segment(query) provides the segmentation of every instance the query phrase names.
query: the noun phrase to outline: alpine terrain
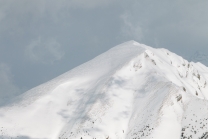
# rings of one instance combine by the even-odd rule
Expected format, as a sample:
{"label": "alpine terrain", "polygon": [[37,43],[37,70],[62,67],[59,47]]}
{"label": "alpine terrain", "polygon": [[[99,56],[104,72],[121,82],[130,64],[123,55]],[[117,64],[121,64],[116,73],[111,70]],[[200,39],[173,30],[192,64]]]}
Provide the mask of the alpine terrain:
{"label": "alpine terrain", "polygon": [[15,99],[9,104],[0,108],[0,139],[208,139],[208,68],[200,63],[189,62],[181,57],[165,49],[155,49],[145,45],[133,41],[129,41],[115,47],[84,64],[52,80],[30,90]]}

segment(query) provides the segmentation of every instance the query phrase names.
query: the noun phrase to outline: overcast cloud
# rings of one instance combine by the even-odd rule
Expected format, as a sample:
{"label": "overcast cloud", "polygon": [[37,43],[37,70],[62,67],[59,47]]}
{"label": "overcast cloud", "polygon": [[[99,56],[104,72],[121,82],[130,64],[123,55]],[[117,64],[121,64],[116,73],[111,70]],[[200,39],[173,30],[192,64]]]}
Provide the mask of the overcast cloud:
{"label": "overcast cloud", "polygon": [[[54,0],[0,0],[0,88],[0,97],[14,96],[45,82],[83,63],[104,52],[110,48],[126,41],[133,40],[155,47],[161,47],[166,48],[188,59],[194,60],[193,56],[199,56],[202,63],[208,50],[208,1],[204,0],[197,1],[195,0],[184,1],[178,0],[173,1],[161,0],[154,1],[150,0],[131,0],[127,1],[119,0],[64,0],[60,1]],[[203,62],[208,65],[207,61]]]}
{"label": "overcast cloud", "polygon": [[14,97],[15,96],[19,95],[21,92],[19,88],[15,85],[13,83],[12,72],[11,74],[10,68],[9,66],[3,63],[0,63],[0,90],[1,94],[0,92],[0,105],[7,103],[7,99],[8,100]]}
{"label": "overcast cloud", "polygon": [[36,62],[46,64],[52,64],[56,61],[61,60],[61,59],[64,55],[64,52],[62,51],[60,46],[61,46],[56,40],[52,39],[44,39],[40,37],[37,38],[37,39],[33,41],[27,46],[26,46],[25,50],[25,54],[26,58],[32,62]]}

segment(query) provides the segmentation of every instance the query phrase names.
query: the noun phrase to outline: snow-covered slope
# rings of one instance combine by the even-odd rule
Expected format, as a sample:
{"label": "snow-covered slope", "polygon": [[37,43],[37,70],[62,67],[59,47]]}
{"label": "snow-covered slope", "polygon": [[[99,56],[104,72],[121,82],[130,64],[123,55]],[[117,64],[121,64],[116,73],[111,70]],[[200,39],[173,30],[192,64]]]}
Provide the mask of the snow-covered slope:
{"label": "snow-covered slope", "polygon": [[208,79],[208,68],[198,63],[188,62],[181,57],[165,49],[155,49],[133,41],[129,41],[113,48],[90,61],[54,79],[27,92],[15,99],[13,104],[0,108],[0,138],[7,139],[105,139],[168,139],[191,138],[195,139],[199,138],[203,139],[208,138],[208,87],[207,83]]}

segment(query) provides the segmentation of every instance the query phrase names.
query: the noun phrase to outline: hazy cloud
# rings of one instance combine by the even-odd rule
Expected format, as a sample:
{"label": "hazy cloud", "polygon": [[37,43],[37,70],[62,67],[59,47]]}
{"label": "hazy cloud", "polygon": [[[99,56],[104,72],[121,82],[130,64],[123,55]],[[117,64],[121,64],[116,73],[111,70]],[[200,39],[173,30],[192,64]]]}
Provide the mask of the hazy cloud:
{"label": "hazy cloud", "polygon": [[142,27],[141,29],[140,24],[141,23],[134,21],[136,22],[132,22],[131,19],[132,18],[130,14],[126,13],[123,14],[119,17],[122,19],[123,23],[122,28],[121,26],[122,35],[125,37],[131,38],[136,40],[141,41],[143,37]]}
{"label": "hazy cloud", "polygon": [[70,6],[73,7],[71,6],[76,6],[82,8],[91,8],[100,7],[101,6],[102,7],[107,5],[115,1],[116,0],[71,0],[69,3]]}
{"label": "hazy cloud", "polygon": [[64,52],[62,51],[61,46],[55,39],[42,39],[40,36],[38,39],[33,41],[27,46],[26,45],[25,51],[25,55],[33,62],[35,62],[47,64],[54,64],[52,63],[59,60],[64,57]]}
{"label": "hazy cloud", "polygon": [[0,105],[4,105],[3,104],[8,102],[9,100],[15,96],[16,96],[20,93],[20,89],[16,86],[14,85],[13,80],[12,74],[10,70],[10,67],[7,65],[3,63],[0,63]]}
{"label": "hazy cloud", "polygon": [[207,13],[208,5],[208,1],[203,0],[201,1],[196,1],[192,0],[188,1],[179,1],[181,0],[169,1],[162,0],[154,1],[149,0],[145,1],[137,0],[139,1],[132,1],[130,8],[126,7],[125,14],[122,15],[123,23],[122,29],[128,30],[124,32],[130,36],[134,36],[134,39],[141,42],[154,47],[164,47],[169,49],[181,55],[187,55],[194,52],[189,52],[192,51],[202,49],[207,49],[207,45],[208,41],[205,39],[208,35],[208,16],[204,15]]}
{"label": "hazy cloud", "polygon": [[19,17],[20,19],[20,15],[29,15],[33,17],[33,20],[36,20],[36,18],[41,18],[45,16],[50,16],[54,18],[57,18],[63,15],[64,14],[68,15],[70,9],[83,8],[90,8],[103,7],[109,5],[109,4],[114,2],[118,0],[64,0],[60,1],[54,0],[30,0],[32,1],[24,0],[17,0],[19,1],[13,0],[0,0],[0,19],[2,19],[5,17],[14,17],[14,19],[16,15],[19,15],[18,19]]}

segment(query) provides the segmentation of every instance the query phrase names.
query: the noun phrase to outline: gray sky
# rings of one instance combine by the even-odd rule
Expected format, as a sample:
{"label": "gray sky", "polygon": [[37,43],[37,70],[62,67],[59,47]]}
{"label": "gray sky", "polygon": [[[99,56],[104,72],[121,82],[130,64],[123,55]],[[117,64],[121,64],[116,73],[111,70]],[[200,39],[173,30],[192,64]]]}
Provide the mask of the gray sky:
{"label": "gray sky", "polygon": [[156,48],[161,47],[166,48],[188,59],[196,52],[204,54],[208,52],[208,0],[189,0],[185,1],[179,0],[170,1],[164,0],[159,0],[155,1],[151,0],[119,0],[41,0],[0,0],[0,105],[4,102],[5,98],[10,98],[47,81],[87,61],[104,52],[110,48],[125,41],[134,40]]}

